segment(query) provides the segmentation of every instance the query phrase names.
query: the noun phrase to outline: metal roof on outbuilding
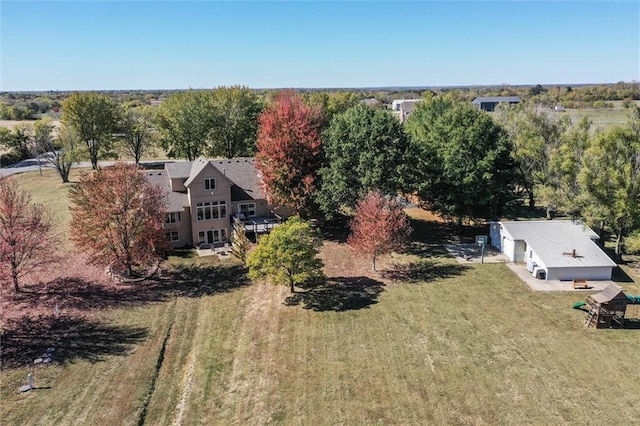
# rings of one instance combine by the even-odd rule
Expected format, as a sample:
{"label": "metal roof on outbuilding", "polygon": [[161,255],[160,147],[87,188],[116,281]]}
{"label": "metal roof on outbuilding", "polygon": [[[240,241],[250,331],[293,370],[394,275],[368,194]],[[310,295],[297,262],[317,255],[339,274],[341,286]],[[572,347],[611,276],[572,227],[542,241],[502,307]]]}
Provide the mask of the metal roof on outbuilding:
{"label": "metal roof on outbuilding", "polygon": [[561,267],[612,267],[617,265],[611,260],[595,242],[594,239],[598,239],[598,235],[581,221],[565,220],[553,220],[551,221],[527,221],[499,222],[502,226],[514,240],[524,240],[530,249],[534,251],[548,268]]}
{"label": "metal roof on outbuilding", "polygon": [[503,102],[514,103],[518,103],[522,100],[517,96],[496,96],[492,97],[477,97],[472,100],[472,103],[476,104],[477,103],[499,103]]}

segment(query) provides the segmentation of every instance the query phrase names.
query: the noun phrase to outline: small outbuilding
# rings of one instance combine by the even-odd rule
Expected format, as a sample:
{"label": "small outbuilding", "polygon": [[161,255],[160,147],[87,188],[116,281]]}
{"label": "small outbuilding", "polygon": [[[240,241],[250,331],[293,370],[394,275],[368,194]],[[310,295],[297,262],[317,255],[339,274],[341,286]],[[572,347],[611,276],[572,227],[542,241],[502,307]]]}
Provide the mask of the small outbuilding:
{"label": "small outbuilding", "polygon": [[597,234],[582,222],[577,220],[548,220],[544,221],[513,221],[491,222],[490,227],[490,244],[507,255],[512,262],[525,262],[528,271],[532,273],[536,278],[547,280],[579,280],[584,279],[592,281],[611,279],[612,271],[616,264],[595,242],[600,238]]}

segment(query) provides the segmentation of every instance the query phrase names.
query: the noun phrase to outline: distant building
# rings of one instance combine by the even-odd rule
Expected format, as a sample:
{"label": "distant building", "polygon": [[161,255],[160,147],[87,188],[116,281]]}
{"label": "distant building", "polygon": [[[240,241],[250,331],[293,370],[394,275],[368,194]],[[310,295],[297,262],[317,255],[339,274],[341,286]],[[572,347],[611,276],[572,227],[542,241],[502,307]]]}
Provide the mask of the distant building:
{"label": "distant building", "polygon": [[393,100],[392,105],[392,110],[395,115],[400,119],[400,122],[404,122],[407,117],[415,108],[415,104],[421,101],[421,99],[399,99],[397,100]]}
{"label": "distant building", "polygon": [[360,101],[365,105],[371,107],[377,107],[381,104],[379,100],[375,98],[367,98]]}
{"label": "distant building", "polygon": [[498,96],[494,97],[476,97],[470,102],[478,108],[478,109],[490,112],[494,111],[497,105],[501,103],[507,103],[510,105],[517,104],[521,102],[520,98],[517,96]]}

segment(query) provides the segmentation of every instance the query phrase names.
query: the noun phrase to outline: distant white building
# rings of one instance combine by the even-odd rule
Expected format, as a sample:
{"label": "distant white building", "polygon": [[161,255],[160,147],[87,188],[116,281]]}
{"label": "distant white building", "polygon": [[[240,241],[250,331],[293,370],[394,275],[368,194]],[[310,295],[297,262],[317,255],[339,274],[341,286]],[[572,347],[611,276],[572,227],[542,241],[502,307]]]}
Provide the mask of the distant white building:
{"label": "distant white building", "polygon": [[507,255],[512,262],[526,262],[527,270],[537,278],[549,280],[570,280],[577,279],[600,280],[611,280],[612,270],[616,265],[596,243],[600,236],[580,221],[564,220],[552,220],[550,221],[514,221],[492,222],[490,226],[491,245]]}
{"label": "distant white building", "polygon": [[396,116],[400,119],[400,122],[404,122],[408,115],[414,110],[416,104],[422,100],[420,99],[399,99],[392,101],[392,110]]}

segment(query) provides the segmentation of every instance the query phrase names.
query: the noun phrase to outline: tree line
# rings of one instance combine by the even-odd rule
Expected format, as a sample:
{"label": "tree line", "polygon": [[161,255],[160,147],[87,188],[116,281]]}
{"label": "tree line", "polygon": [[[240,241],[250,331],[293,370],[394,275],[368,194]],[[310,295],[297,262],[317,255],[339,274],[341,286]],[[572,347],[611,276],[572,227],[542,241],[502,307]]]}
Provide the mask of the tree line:
{"label": "tree line", "polygon": [[[94,93],[74,94],[63,101],[63,125],[55,139],[47,121],[37,122],[30,139],[52,149],[50,160],[66,166],[83,150],[97,169],[97,160],[108,155],[116,137],[129,144],[154,140],[178,158],[194,159],[199,155],[225,156],[254,155],[267,198],[271,204],[289,207],[301,218],[283,226],[247,257],[247,241],[239,237],[233,249],[249,266],[253,277],[266,275],[294,286],[310,279],[320,278],[321,263],[315,259],[319,246],[317,233],[303,219],[332,219],[351,216],[349,244],[357,252],[368,256],[375,271],[376,258],[405,245],[411,230],[397,200],[408,195],[425,207],[455,221],[496,219],[519,211],[524,203],[530,210],[541,204],[585,219],[591,224],[606,224],[617,238],[616,252],[638,250],[640,230],[640,108],[630,106],[628,123],[602,131],[594,130],[588,119],[573,124],[567,116],[548,115],[543,109],[524,105],[500,108],[492,115],[449,96],[427,93],[403,125],[387,109],[367,106],[354,97],[344,94],[336,97],[308,96],[291,90],[279,92],[265,105],[245,87],[176,93],[154,111],[132,107],[124,112],[103,95]],[[141,274],[162,258],[167,249],[162,228],[163,195],[146,181],[135,165],[120,165],[83,176],[71,190],[73,241],[96,262],[106,262],[128,276]],[[0,273],[18,289],[18,279],[32,268],[44,263],[54,239],[50,217],[40,206],[33,206],[10,178],[0,178]],[[69,173],[56,167],[65,181]]]}
{"label": "tree line", "polygon": [[20,128],[0,134],[0,141],[24,152],[50,152],[47,156],[66,182],[72,162],[88,157],[95,169],[99,159],[115,157],[114,146],[126,146],[136,162],[151,149],[163,148],[169,157],[193,160],[201,155],[215,157],[255,156],[269,202],[291,208],[303,217],[329,219],[352,213],[357,202],[374,190],[388,197],[401,195],[415,197],[427,208],[456,221],[493,219],[516,212],[524,198],[531,209],[540,203],[587,219],[590,224],[606,224],[618,238],[617,253],[623,253],[625,237],[632,248],[640,227],[638,191],[640,118],[636,104],[630,106],[628,124],[597,132],[587,119],[573,124],[568,117],[549,114],[528,102],[489,114],[452,95],[427,92],[403,125],[386,108],[365,106],[353,92],[336,93],[280,91],[265,99],[246,87],[236,86],[178,92],[168,96],[160,106],[116,105],[107,95],[96,93],[73,93],[62,101],[62,126],[55,138],[47,121],[37,121],[31,133]]}

